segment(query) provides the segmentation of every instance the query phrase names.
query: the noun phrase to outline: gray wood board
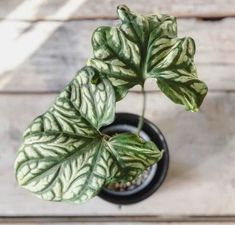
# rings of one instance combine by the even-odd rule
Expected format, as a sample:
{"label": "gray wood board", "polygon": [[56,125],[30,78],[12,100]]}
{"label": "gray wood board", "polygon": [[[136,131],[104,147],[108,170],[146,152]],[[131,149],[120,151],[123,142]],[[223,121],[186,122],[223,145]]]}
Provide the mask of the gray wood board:
{"label": "gray wood board", "polygon": [[5,0],[1,0],[0,5],[0,18],[8,18],[18,20],[58,20],[73,19],[96,18],[116,18],[116,6],[120,4],[126,4],[133,10],[143,13],[166,13],[181,17],[194,17],[213,18],[231,16],[235,16],[234,6],[235,8],[235,1],[233,0],[191,0],[149,0],[148,1],[142,0],[137,1],[133,0],[101,0],[97,1],[81,0],[53,0],[47,1],[43,0],[39,1]]}
{"label": "gray wood board", "polygon": [[[56,92],[61,90],[72,78],[78,69],[85,65],[87,59],[92,56],[92,51],[90,42],[93,30],[97,27],[103,25],[112,25],[116,21],[108,20],[97,20],[95,21],[75,21],[62,23],[58,22],[40,22],[36,23],[20,22],[3,22],[8,29],[0,28],[1,34],[0,39],[1,47],[5,50],[0,53],[0,92]],[[197,47],[197,51],[195,59],[198,69],[198,73],[200,78],[206,81],[210,90],[224,90],[231,91],[235,90],[235,64],[234,60],[235,56],[235,29],[231,29],[235,24],[235,19],[230,18],[217,22],[204,22],[191,19],[178,19],[179,37],[190,36],[195,39]],[[156,90],[155,81],[150,81],[146,88],[148,90]]]}
{"label": "gray wood board", "polygon": [[[184,223],[175,222],[171,222],[170,225],[234,225],[235,223],[231,222],[228,223],[228,222],[223,223],[219,222],[206,223],[204,222],[196,222],[188,223],[182,222]],[[98,223],[83,222],[75,223],[76,224],[93,225],[129,225],[133,225],[133,222],[125,223],[127,222],[113,222],[103,223],[97,222]],[[169,224],[169,223],[157,223],[149,222],[151,223],[146,222],[142,223],[136,223],[135,221],[134,225],[144,225],[142,224],[149,225],[155,224],[160,225],[169,225]],[[18,222],[12,223],[10,219],[9,221],[11,222],[5,223],[4,222],[2,223],[0,222],[1,225],[9,225],[9,224],[13,225],[26,224],[23,222]],[[38,221],[40,222],[32,222],[28,223],[27,221],[27,225],[41,225],[42,223],[42,222]],[[58,222],[60,223],[56,223],[60,225],[65,225],[74,224],[74,222],[70,222],[64,223]],[[43,220],[43,224],[44,225],[50,225],[53,223],[48,222],[48,223]],[[60,220],[56,220],[54,221],[58,221]],[[69,218],[68,219],[69,221]]]}
{"label": "gray wood board", "polygon": [[[160,93],[152,93],[148,95],[147,110],[146,117],[159,126],[165,135],[169,145],[171,159],[168,177],[160,189],[151,197],[141,203],[122,207],[105,202],[97,197],[83,205],[46,202],[39,199],[17,186],[13,172],[13,164],[23,131],[32,119],[45,111],[55,98],[55,94],[27,95],[0,95],[0,150],[0,216],[13,215],[17,216],[28,215],[67,215],[88,215],[92,216],[103,215],[158,215],[162,216],[187,215],[235,215],[235,177],[234,172],[235,150],[235,128],[234,124],[235,108],[235,93],[213,92],[208,95],[199,113],[185,112],[182,107],[173,103]],[[137,113],[141,112],[141,94],[129,93],[126,99],[118,103],[118,111]]]}

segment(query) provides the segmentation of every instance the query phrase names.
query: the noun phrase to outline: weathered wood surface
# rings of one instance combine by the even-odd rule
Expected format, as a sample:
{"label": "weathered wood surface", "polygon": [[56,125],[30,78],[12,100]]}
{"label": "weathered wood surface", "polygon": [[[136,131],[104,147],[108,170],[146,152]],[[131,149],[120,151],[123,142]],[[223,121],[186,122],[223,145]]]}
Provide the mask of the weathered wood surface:
{"label": "weathered wood surface", "polygon": [[[231,222],[219,223],[213,223],[215,222],[209,223],[202,222],[197,223],[193,222],[192,223],[188,223],[182,222],[184,223],[172,222],[174,223],[170,223],[172,225],[234,225],[235,223]],[[111,223],[113,222],[103,223],[98,223],[100,222],[92,223],[86,222],[82,223],[80,221],[79,224],[90,225],[121,225],[119,224],[126,225],[133,225],[133,223],[131,222],[128,223],[124,222],[125,223],[121,222],[122,223],[117,222]],[[27,221],[27,225],[41,225],[42,223],[40,222],[34,222],[28,223]],[[15,225],[24,224],[26,223],[20,222],[12,223],[11,220],[9,220],[11,225]],[[66,223],[63,223],[59,222],[59,225],[67,225],[71,224],[70,222]],[[170,224],[169,223],[157,223],[157,225],[169,225]],[[154,224],[153,222],[147,223],[149,222],[145,223],[144,224],[146,225],[150,225]],[[43,222],[43,224],[44,225],[50,225],[52,224],[48,222],[48,223]],[[142,224],[144,223],[134,223],[134,225],[144,225]],[[2,223],[0,222],[1,225],[9,225],[9,223]],[[57,219],[56,221],[58,221]]]}
{"label": "weathered wood surface", "polygon": [[[75,21],[62,23],[54,22],[40,22],[36,23],[20,22],[2,22],[6,25],[0,28],[0,46],[2,50],[0,53],[0,92],[52,92],[60,91],[72,78],[75,74],[85,63],[88,57],[92,56],[92,51],[90,42],[93,30],[98,26],[105,25],[110,25],[116,22],[109,20],[97,20],[95,21]],[[191,36],[195,39],[197,46],[196,62],[198,66],[198,73],[200,78],[206,81],[210,90],[224,90],[228,91],[235,90],[235,29],[231,29],[235,24],[235,19],[230,18],[218,22],[200,21],[192,19],[188,20],[182,19],[178,20],[179,36]],[[147,86],[147,90],[156,90],[156,86],[153,80]]]}
{"label": "weathered wood surface", "polygon": [[[55,94],[29,95],[0,95],[0,138],[1,142],[0,161],[0,215],[61,215],[88,215],[92,216],[101,215],[151,215],[170,216],[179,215],[183,216],[192,215],[234,215],[235,209],[235,182],[234,169],[235,153],[234,149],[235,143],[235,128],[234,124],[235,110],[235,93],[214,92],[208,95],[199,113],[185,112],[181,106],[175,105],[160,93],[153,93],[148,95],[148,108],[146,117],[159,126],[165,135],[169,145],[171,159],[168,177],[158,192],[142,203],[121,207],[105,202],[98,197],[82,205],[76,205],[46,202],[36,198],[26,191],[17,186],[13,173],[13,164],[20,141],[21,135],[28,123],[37,115],[44,112],[53,101]],[[127,98],[118,104],[118,111],[126,111],[136,113],[141,112],[141,96],[131,92]]]}
{"label": "weathered wood surface", "polygon": [[[225,222],[227,223],[213,223],[215,222],[209,223],[204,223],[206,222],[198,223],[194,223],[196,222],[190,223],[184,223],[186,222],[181,223],[175,222],[177,223],[172,222],[174,223],[169,223],[172,225],[234,225],[235,223]],[[113,222],[115,223],[110,222],[106,223],[93,223],[85,222],[83,223],[79,222],[79,224],[90,225],[121,225],[119,224],[126,225],[132,225],[134,224],[132,222],[126,223],[121,223]],[[27,223],[27,225],[40,225],[43,223],[39,222],[35,222],[37,223],[31,222],[33,223]],[[10,224],[12,225],[14,225],[25,224],[20,222],[14,223],[11,222]],[[70,222],[66,223],[61,223],[60,221],[59,225],[67,225],[71,224]],[[157,223],[157,225],[168,225],[170,224],[168,223]],[[2,223],[0,222],[1,225],[10,225],[8,224],[10,223]],[[51,225],[51,223],[46,223],[48,222],[44,223],[42,224],[44,225]],[[146,225],[151,225],[154,223],[150,222],[152,223],[144,223]],[[143,225],[143,223],[134,223],[136,225]],[[10,219],[9,221],[11,221]]]}
{"label": "weathered wood surface", "polygon": [[0,18],[5,18],[19,20],[40,20],[44,19],[49,20],[56,20],[96,18],[116,18],[116,12],[115,7],[120,4],[126,4],[134,10],[144,13],[151,13],[155,12],[168,13],[180,17],[191,17],[214,18],[230,16],[235,16],[235,4],[234,0],[183,0],[147,0],[149,1],[141,0],[137,1],[133,0],[99,0],[99,2],[80,0],[52,0],[48,1],[44,0],[24,0],[26,1],[18,0],[0,0]]}
{"label": "weathered wood surface", "polygon": [[[200,225],[235,224],[235,177],[234,172],[235,150],[235,41],[235,19],[230,17],[235,17],[235,0],[229,0],[138,0],[101,0],[97,1],[79,0],[0,0],[0,7],[0,72],[0,224],[49,224],[53,223],[68,224],[82,222],[81,216],[101,216],[93,223],[84,223],[92,225],[102,224],[102,219],[116,214],[116,219],[105,220],[107,225],[116,224],[130,225],[140,216],[139,224],[149,225],[155,223],[162,225],[170,223],[174,225],[189,225],[196,224]],[[72,78],[76,72],[92,54],[90,40],[93,31],[97,26],[114,24],[116,16],[115,6],[121,3],[127,4],[134,10],[144,13],[151,13],[155,12],[168,13],[184,19],[178,19],[179,36],[191,36],[195,39],[197,46],[196,60],[199,77],[207,82],[209,89],[209,94],[202,106],[201,112],[193,113],[185,112],[182,107],[173,104],[159,92],[148,94],[148,108],[146,117],[158,125],[162,130],[168,140],[171,156],[170,169],[166,181],[157,193],[147,200],[138,204],[122,207],[116,206],[97,198],[83,205],[73,205],[45,202],[34,197],[30,194],[17,186],[13,173],[13,164],[23,131],[31,119],[46,110],[56,96],[52,93],[61,90]],[[141,104],[141,95],[131,92],[126,99],[118,104],[118,111],[140,113]],[[151,80],[147,85],[147,90],[152,91],[157,89]],[[227,17],[222,20],[209,21],[196,19],[217,19]],[[45,214],[52,216],[52,220],[44,219]],[[61,220],[58,216],[64,216],[68,219]],[[122,218],[126,216],[132,216],[127,220]],[[15,216],[15,218],[5,217],[3,216]],[[93,222],[89,217],[88,222]],[[72,216],[78,216],[75,220]]]}

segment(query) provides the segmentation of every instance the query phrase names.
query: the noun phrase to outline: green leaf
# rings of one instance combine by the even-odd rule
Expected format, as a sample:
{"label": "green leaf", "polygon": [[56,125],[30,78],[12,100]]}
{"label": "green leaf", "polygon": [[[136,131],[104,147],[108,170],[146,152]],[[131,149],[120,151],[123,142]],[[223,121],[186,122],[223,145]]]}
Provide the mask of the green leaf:
{"label": "green leaf", "polygon": [[113,122],[115,113],[115,96],[113,88],[109,80],[103,78],[102,82],[98,82],[97,85],[93,84],[92,79],[97,73],[96,71],[90,68],[85,69],[87,70],[82,70],[79,74],[73,81],[71,85],[72,91],[71,101],[80,113],[82,117],[86,118],[86,120],[90,122],[91,125],[98,129],[103,126],[107,125]]}
{"label": "green leaf", "polygon": [[15,164],[15,171],[17,180],[20,185],[44,200],[57,201],[63,201],[79,203],[83,202],[97,195],[101,188],[107,183],[123,179],[132,179],[148,167],[160,159],[161,154],[157,147],[150,142],[146,142],[134,135],[119,135],[109,138],[105,135],[101,134],[98,128],[113,121],[115,110],[115,101],[114,92],[109,80],[101,78],[95,83],[92,82],[93,77],[97,75],[97,71],[89,67],[84,67],[58,97],[53,105],[45,113],[34,120],[24,134],[24,139],[17,156]]}
{"label": "green leaf", "polygon": [[92,42],[94,54],[94,58],[88,60],[87,64],[95,68],[102,73],[104,77],[108,78],[111,82],[115,89],[116,99],[119,100],[124,97],[130,88],[136,85],[143,85],[147,78],[156,78],[160,89],[172,100],[176,103],[183,104],[188,110],[197,111],[201,104],[207,92],[207,88],[205,84],[197,78],[196,70],[194,65],[193,58],[195,51],[195,46],[192,38],[185,38],[181,39],[177,38],[176,19],[173,17],[165,15],[159,15],[143,16],[132,12],[125,6],[119,6],[117,11],[121,22],[120,26],[110,27],[101,27],[96,30],[93,35]]}
{"label": "green leaf", "polygon": [[133,180],[141,174],[147,168],[152,165],[157,161],[161,159],[163,155],[163,151],[160,151],[154,143],[150,141],[147,142],[138,136],[134,134],[128,133],[119,134],[114,136],[106,143],[107,147],[111,153],[113,153],[114,157],[118,160],[120,174],[112,177],[110,182],[115,182],[123,180],[125,181],[129,181]]}
{"label": "green leaf", "polygon": [[50,132],[39,133],[37,135],[26,138],[22,147],[21,148],[17,157],[16,168],[16,172],[18,183],[25,188],[29,190],[44,200],[57,201],[67,201],[82,202],[94,196],[104,183],[106,175],[106,169],[101,166],[107,165],[102,161],[104,157],[109,157],[102,152],[101,154],[101,144],[97,139],[68,135],[61,131],[60,133]]}
{"label": "green leaf", "polygon": [[193,57],[195,53],[195,45],[193,39],[189,38],[176,38],[172,39],[168,38],[161,38],[152,43],[150,50],[150,55],[148,59],[148,66],[147,70],[150,77],[157,78],[157,83],[159,87],[170,99],[176,103],[185,105],[186,110],[197,111],[199,107],[202,103],[204,98],[207,93],[207,87],[204,82],[200,81],[197,77],[196,67],[193,62]]}

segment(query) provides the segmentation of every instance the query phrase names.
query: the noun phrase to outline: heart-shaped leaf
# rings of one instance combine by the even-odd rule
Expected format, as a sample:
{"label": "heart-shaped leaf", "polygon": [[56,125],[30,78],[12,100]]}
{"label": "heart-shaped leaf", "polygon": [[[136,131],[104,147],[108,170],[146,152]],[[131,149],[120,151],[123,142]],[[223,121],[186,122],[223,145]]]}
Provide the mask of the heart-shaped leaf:
{"label": "heart-shaped leaf", "polygon": [[115,98],[113,88],[109,80],[101,78],[95,83],[92,82],[93,77],[97,75],[97,71],[89,67],[84,67],[59,96],[49,110],[34,120],[24,134],[24,140],[22,145],[19,150],[15,164],[16,177],[19,184],[39,197],[46,200],[56,201],[83,202],[95,196],[105,184],[125,179],[132,180],[148,167],[152,165],[161,158],[162,154],[152,142],[145,142],[140,138],[133,134],[122,134],[111,137],[103,134],[98,130],[102,126],[113,122],[115,111]]}
{"label": "heart-shaped leaf", "polygon": [[151,77],[157,79],[158,86],[168,97],[176,103],[183,104],[187,110],[197,111],[201,104],[207,92],[207,88],[205,84],[197,78],[196,70],[194,65],[193,58],[195,51],[195,46],[192,38],[185,38],[181,39],[177,38],[176,21],[174,17],[163,15],[159,15],[143,16],[132,12],[125,6],[119,6],[117,11],[121,22],[120,26],[110,27],[101,27],[96,30],[93,35],[92,42],[94,54],[94,58],[88,60],[88,64],[101,72],[104,76],[110,80],[115,88],[117,101],[123,98],[129,89],[136,85],[143,85],[146,79]]}

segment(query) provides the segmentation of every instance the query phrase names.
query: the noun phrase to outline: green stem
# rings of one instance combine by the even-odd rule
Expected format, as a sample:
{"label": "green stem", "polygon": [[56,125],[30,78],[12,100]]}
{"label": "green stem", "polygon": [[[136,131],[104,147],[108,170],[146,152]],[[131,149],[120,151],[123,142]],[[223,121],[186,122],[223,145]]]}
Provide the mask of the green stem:
{"label": "green stem", "polygon": [[139,116],[139,121],[137,131],[137,135],[139,135],[141,130],[142,130],[144,119],[145,112],[146,108],[146,93],[144,87],[144,83],[141,87],[141,91],[143,98],[142,113],[140,117]]}

